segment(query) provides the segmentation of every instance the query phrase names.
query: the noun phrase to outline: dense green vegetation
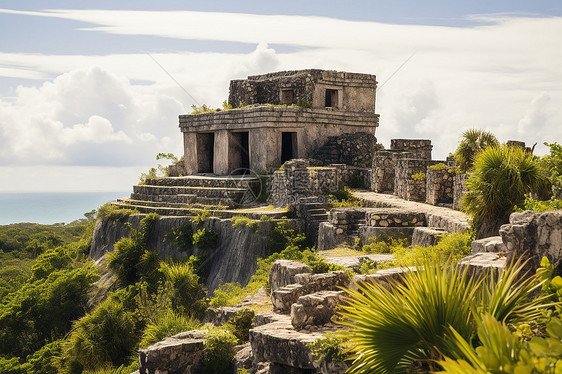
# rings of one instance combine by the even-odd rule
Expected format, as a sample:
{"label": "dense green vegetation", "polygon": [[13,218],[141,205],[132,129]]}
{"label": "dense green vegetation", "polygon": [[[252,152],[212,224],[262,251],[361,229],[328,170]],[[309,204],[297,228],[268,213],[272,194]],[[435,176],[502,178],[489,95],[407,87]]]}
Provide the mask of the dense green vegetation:
{"label": "dense green vegetation", "polygon": [[[403,283],[394,283],[392,292],[377,283],[360,284],[358,291],[350,291],[350,298],[343,308],[344,323],[354,328],[349,335],[357,357],[351,369],[354,373],[436,372],[443,368],[452,373],[507,373],[554,372],[554,366],[562,365],[559,354],[562,341],[560,319],[553,316],[561,310],[550,303],[553,294],[549,291],[535,298],[532,294],[547,282],[541,275],[522,278],[518,275],[523,267],[516,263],[496,276],[491,272],[478,279],[470,276],[467,271],[454,266],[441,266],[427,261],[423,267],[407,273]],[[513,370],[516,365],[529,368],[529,363],[550,356],[546,371],[527,371]],[[529,324],[541,323],[540,318],[548,322],[548,336],[545,340],[542,330],[530,331]],[[511,331],[522,331],[536,337],[528,343]],[[513,354],[513,349],[518,346],[517,354]],[[502,361],[513,365],[502,365]]]}

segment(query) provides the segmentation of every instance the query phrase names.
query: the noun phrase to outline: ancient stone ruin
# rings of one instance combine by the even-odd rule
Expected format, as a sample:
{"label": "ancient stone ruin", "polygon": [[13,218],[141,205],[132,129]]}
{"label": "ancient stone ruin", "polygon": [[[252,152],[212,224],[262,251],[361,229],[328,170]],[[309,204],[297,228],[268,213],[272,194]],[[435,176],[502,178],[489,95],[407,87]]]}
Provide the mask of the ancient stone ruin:
{"label": "ancient stone ruin", "polygon": [[[372,75],[311,69],[264,74],[231,81],[228,102],[233,109],[180,115],[179,125],[184,141],[184,157],[182,162],[171,167],[169,177],[151,178],[134,187],[131,196],[112,203],[144,213],[157,213],[162,216],[149,233],[147,246],[164,256],[179,259],[198,253],[196,247],[190,252],[181,251],[165,240],[167,233],[180,226],[191,225],[194,230],[200,227],[216,232],[216,241],[205,264],[207,289],[212,292],[222,283],[235,282],[246,284],[257,268],[256,259],[269,257],[268,236],[278,222],[288,222],[290,228],[307,236],[318,251],[369,243],[371,239],[403,238],[413,245],[428,246],[436,244],[444,233],[463,233],[469,228],[468,217],[458,210],[469,174],[455,174],[451,160],[432,160],[432,141],[424,139],[392,139],[389,150],[376,142],[375,134],[380,118],[375,112],[377,79]],[[315,358],[308,344],[344,327],[336,323],[339,305],[345,301],[346,289],[362,282],[376,282],[389,288],[407,272],[415,269],[394,268],[350,277],[345,270],[314,274],[309,266],[293,261],[279,260],[273,264],[269,276],[269,296],[261,289],[261,297],[271,310],[255,314],[247,345],[238,346],[234,366],[250,373],[344,373],[348,366],[342,362],[328,362]],[[502,268],[514,258],[528,259],[529,270],[535,270],[543,256],[547,256],[559,274],[562,270],[562,217],[560,212],[534,213],[512,214],[509,224],[502,227],[500,236],[473,241],[471,255],[459,263],[477,274],[487,269]],[[139,352],[140,373],[200,373],[202,352],[207,335],[201,331],[190,331],[173,336]],[[90,254],[95,260],[112,250],[114,243],[139,226],[140,218],[134,215],[120,222],[101,221],[97,223]],[[226,323],[239,311],[253,305],[250,299],[235,307],[209,308],[205,321],[217,326]],[[349,270],[358,269],[365,260],[381,263],[391,260],[392,255],[367,255],[325,259]],[[334,208],[330,202],[332,194],[350,186],[358,206]],[[203,210],[211,216],[197,227],[191,219]],[[240,216],[252,220],[251,225],[235,226],[230,218]]]}

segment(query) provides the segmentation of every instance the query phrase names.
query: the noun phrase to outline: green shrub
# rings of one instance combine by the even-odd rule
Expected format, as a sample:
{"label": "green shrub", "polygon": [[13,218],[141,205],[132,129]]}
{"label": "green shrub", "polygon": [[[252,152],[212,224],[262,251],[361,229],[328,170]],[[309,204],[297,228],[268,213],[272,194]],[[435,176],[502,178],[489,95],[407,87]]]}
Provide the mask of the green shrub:
{"label": "green shrub", "polygon": [[177,313],[171,310],[168,310],[163,314],[153,323],[149,323],[144,330],[139,346],[140,349],[144,349],[168,337],[182,332],[196,329],[200,327],[200,322],[193,318],[185,317],[183,314]]}
{"label": "green shrub", "polygon": [[233,216],[231,219],[233,229],[234,228],[241,226],[247,226],[251,229],[253,229],[256,227],[256,223],[257,221],[245,216]]}
{"label": "green shrub", "polygon": [[200,249],[208,249],[212,248],[216,245],[217,235],[216,231],[205,229],[207,228],[203,228],[196,231],[193,235],[193,245]]}
{"label": "green shrub", "polygon": [[45,345],[40,349],[27,357],[26,362],[21,365],[23,372],[27,374],[58,374],[58,359],[62,352],[62,346],[63,340],[59,339]]}
{"label": "green shrub", "polygon": [[74,269],[65,269],[52,272],[49,276],[26,284],[13,294],[8,295],[0,306],[0,354],[23,357],[41,348],[44,344],[64,336],[70,329],[72,321],[83,315],[88,298],[88,292],[94,283],[99,277],[90,265]]}
{"label": "green shrub", "polygon": [[352,200],[355,198],[350,188],[349,187],[344,185],[337,190],[332,193],[332,194],[336,199],[340,201],[347,200]]}
{"label": "green shrub", "polygon": [[13,357],[9,359],[0,356],[0,372],[4,374],[25,374],[25,372],[21,366],[21,365],[18,358],[17,357]]}
{"label": "green shrub", "polygon": [[324,360],[330,362],[343,362],[351,358],[351,352],[345,345],[349,342],[349,338],[331,333],[327,333],[325,336],[317,340],[313,343],[309,343],[308,346],[311,350],[312,353],[318,361]]}
{"label": "green shrub", "polygon": [[203,358],[203,365],[204,363],[203,373],[207,374],[221,374],[231,372],[235,353],[234,346],[239,342],[235,335],[228,331],[220,329],[214,329],[208,333],[206,342],[204,343]]}
{"label": "green shrub", "polygon": [[122,303],[113,298],[109,298],[100,305],[96,310],[75,322],[72,333],[64,345],[61,363],[64,372],[73,372],[85,370],[94,370],[102,368],[109,364],[115,367],[128,364],[129,358],[136,348],[140,333],[133,313],[127,310]]}
{"label": "green shrub", "polygon": [[435,164],[428,167],[429,169],[437,171],[440,170],[446,169],[447,167],[447,165],[443,163],[437,163],[439,164]]}
{"label": "green shrub", "polygon": [[409,245],[409,240],[406,238],[397,238],[389,237],[381,240],[374,238],[369,238],[369,244],[363,245],[362,250],[367,253],[372,253],[381,254],[392,253],[396,251],[396,247],[402,248]]}
{"label": "green shrub", "polygon": [[199,225],[203,224],[206,220],[208,218],[211,216],[211,211],[207,208],[203,209],[194,210],[195,216],[190,220],[197,225]]}
{"label": "green shrub", "polygon": [[562,200],[557,200],[553,198],[546,201],[536,200],[528,194],[525,197],[524,203],[516,209],[517,212],[521,212],[527,210],[532,210],[538,212],[542,212],[549,211],[558,210],[562,209]]}
{"label": "green shrub", "polygon": [[189,114],[197,114],[212,113],[217,112],[217,109],[214,109],[210,107],[205,104],[204,104],[200,106],[192,105],[192,112]]}
{"label": "green shrub", "polygon": [[168,234],[165,239],[166,240],[170,239],[176,242],[181,252],[184,252],[192,249],[193,243],[193,229],[192,225],[188,223],[180,226],[176,228],[169,233]]}
{"label": "green shrub", "polygon": [[98,208],[96,219],[107,219],[112,221],[116,221],[123,220],[127,218],[131,215],[140,214],[137,210],[123,208],[119,206],[113,205],[111,203],[107,203]]}
{"label": "green shrub", "polygon": [[474,165],[473,173],[466,183],[466,192],[462,200],[462,209],[473,217],[473,222],[479,238],[488,236],[497,235],[500,226],[508,221],[510,215],[516,207],[524,203],[526,194],[535,192],[540,193],[545,191],[549,187],[545,172],[540,165],[537,157],[518,147],[505,146],[500,148],[496,147],[490,147],[480,153],[476,159]]}
{"label": "green shrub", "polygon": [[411,175],[411,177],[413,180],[420,181],[425,181],[426,179],[426,174],[422,172],[421,172]]}
{"label": "green shrub", "polygon": [[470,233],[455,233],[451,234],[443,234],[440,241],[435,245],[427,247],[415,246],[411,248],[396,246],[391,249],[395,259],[386,266],[415,266],[423,263],[427,261],[434,263],[438,263],[443,264],[447,262],[457,262],[471,253],[471,246],[472,238]]}
{"label": "green shrub", "polygon": [[199,276],[195,274],[192,263],[188,261],[183,263],[163,262],[160,265],[159,271],[164,275],[164,279],[171,283],[173,291],[171,298],[172,306],[177,311],[186,313],[201,314],[204,309],[204,303],[201,301],[203,292],[203,287],[199,282]]}
{"label": "green shrub", "polygon": [[255,314],[253,310],[249,309],[242,309],[237,312],[235,316],[230,319],[224,326],[224,328],[232,333],[238,340],[240,344],[249,341],[249,331],[253,326],[253,319]]}
{"label": "green shrub", "polygon": [[545,142],[544,144],[550,148],[550,154],[543,156],[541,160],[541,164],[547,171],[549,180],[552,185],[552,191],[555,199],[562,199],[562,146],[555,142],[551,144]]}
{"label": "green shrub", "polygon": [[[223,283],[213,291],[212,297],[210,300],[209,305],[212,307],[220,307],[224,306],[235,305],[252,291],[246,289],[246,287],[242,287],[239,283]],[[257,288],[255,291],[257,292]]]}
{"label": "green shrub", "polygon": [[462,138],[454,154],[454,157],[460,172],[465,173],[472,169],[475,160],[479,153],[490,147],[499,147],[499,143],[495,136],[490,132],[477,129],[469,129],[462,134]]}
{"label": "green shrub", "polygon": [[140,221],[140,229],[136,230],[131,227],[130,237],[122,239],[114,245],[115,250],[108,254],[110,268],[114,270],[122,284],[127,285],[133,284],[141,280],[146,280],[155,285],[159,278],[158,267],[160,259],[157,253],[146,249],[147,242],[152,226],[159,216],[155,214],[149,214]]}

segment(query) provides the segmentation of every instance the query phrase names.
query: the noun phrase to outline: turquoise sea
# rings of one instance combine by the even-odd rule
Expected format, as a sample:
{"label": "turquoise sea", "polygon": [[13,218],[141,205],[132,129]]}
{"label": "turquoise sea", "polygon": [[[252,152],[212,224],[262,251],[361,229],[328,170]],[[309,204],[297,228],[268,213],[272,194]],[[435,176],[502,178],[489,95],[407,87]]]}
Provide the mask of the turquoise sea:
{"label": "turquoise sea", "polygon": [[12,223],[29,222],[45,224],[62,223],[60,222],[68,223],[81,218],[84,218],[83,214],[95,209],[109,201],[115,200],[120,197],[129,197],[130,191],[126,192],[65,192],[43,193],[0,193],[0,225],[4,225]]}

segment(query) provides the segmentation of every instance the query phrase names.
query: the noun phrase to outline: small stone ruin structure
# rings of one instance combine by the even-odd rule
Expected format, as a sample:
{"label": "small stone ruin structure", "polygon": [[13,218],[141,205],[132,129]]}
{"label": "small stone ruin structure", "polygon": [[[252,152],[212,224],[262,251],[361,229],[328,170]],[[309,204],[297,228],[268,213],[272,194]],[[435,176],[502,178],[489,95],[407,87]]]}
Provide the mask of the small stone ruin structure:
{"label": "small stone ruin structure", "polygon": [[296,158],[309,158],[323,146],[342,134],[355,133],[370,134],[373,138],[380,118],[375,112],[376,89],[377,83],[374,75],[311,69],[309,70],[287,71],[251,76],[246,79],[231,81],[228,103],[235,109],[209,113],[180,115],[179,124],[184,140],[184,158],[185,174],[212,173],[219,175],[228,175],[239,169],[251,169],[256,171],[277,169],[286,161]]}

